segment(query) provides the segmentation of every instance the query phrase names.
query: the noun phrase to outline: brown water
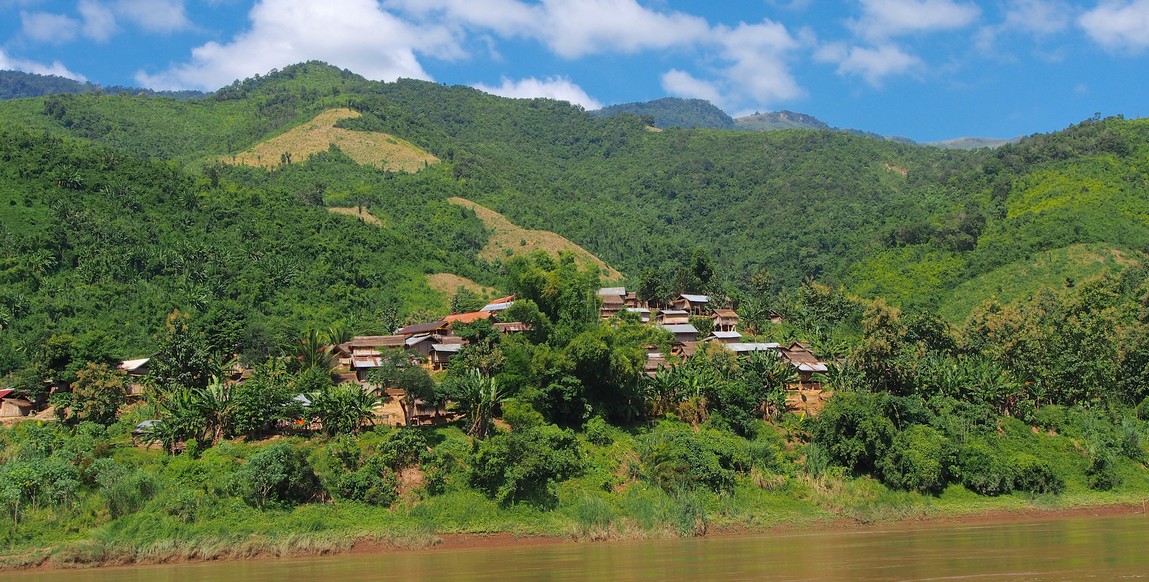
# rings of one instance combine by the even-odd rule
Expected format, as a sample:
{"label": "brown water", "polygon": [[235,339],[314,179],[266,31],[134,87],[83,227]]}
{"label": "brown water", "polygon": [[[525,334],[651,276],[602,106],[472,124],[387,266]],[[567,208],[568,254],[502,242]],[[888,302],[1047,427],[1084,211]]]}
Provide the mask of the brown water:
{"label": "brown water", "polygon": [[267,560],[91,570],[0,574],[0,578],[14,582],[81,582],[85,581],[150,582],[214,581],[261,582],[392,580],[508,581],[519,580],[599,580],[610,581],[655,580],[1123,580],[1149,579],[1149,516],[1081,518],[979,525],[948,525],[681,540],[551,545],[492,549],[415,551],[337,557]]}

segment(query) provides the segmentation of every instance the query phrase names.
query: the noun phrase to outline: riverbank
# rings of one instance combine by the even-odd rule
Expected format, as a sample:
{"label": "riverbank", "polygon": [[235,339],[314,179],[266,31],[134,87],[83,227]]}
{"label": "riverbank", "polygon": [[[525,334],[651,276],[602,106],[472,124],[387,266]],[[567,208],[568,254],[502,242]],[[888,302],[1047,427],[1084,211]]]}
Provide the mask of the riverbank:
{"label": "riverbank", "polygon": [[[384,534],[367,532],[312,535],[299,533],[276,539],[258,536],[236,543],[226,543],[222,540],[170,540],[167,553],[156,547],[134,552],[105,547],[97,540],[83,540],[33,552],[0,556],[0,571],[28,571],[252,560],[345,555],[378,555],[417,551],[426,552],[532,547],[565,544],[610,543],[643,539],[674,539],[680,537],[666,530],[616,534],[595,539],[568,535],[504,532],[475,533],[459,532],[437,533],[409,530]],[[767,527],[735,522],[716,523],[701,537],[712,538],[852,530],[867,531],[930,529],[948,526],[970,526],[1085,518],[1146,515],[1149,495],[1139,501],[1115,503],[1079,495],[1063,500],[1039,499],[1024,506],[1007,499],[991,500],[990,507],[940,508],[898,519],[866,520],[838,517],[828,518],[788,519]]]}

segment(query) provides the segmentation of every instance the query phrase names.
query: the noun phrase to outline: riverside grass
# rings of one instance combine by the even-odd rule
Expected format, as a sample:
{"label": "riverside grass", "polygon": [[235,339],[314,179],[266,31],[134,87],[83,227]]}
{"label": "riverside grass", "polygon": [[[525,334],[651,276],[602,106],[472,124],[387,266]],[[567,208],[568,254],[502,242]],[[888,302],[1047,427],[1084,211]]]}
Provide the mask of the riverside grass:
{"label": "riverside grass", "polygon": [[[612,429],[608,440],[579,438],[586,469],[578,476],[554,485],[550,504],[520,503],[504,506],[468,486],[461,471],[449,477],[445,490],[433,495],[424,488],[404,492],[391,508],[329,498],[287,507],[257,509],[228,494],[225,475],[269,443],[228,443],[203,451],[199,460],[114,443],[111,455],[165,480],[167,486],[131,513],[112,519],[101,493],[80,494],[71,507],[39,507],[27,513],[17,529],[37,528],[40,532],[31,543],[7,543],[0,551],[0,567],[11,568],[42,566],[62,568],[345,553],[360,544],[396,549],[434,548],[445,536],[507,534],[584,542],[684,537],[739,532],[810,530],[847,525],[895,524],[928,520],[1143,504],[1149,497],[1143,468],[1122,464],[1123,483],[1111,491],[1089,491],[1070,457],[1058,459],[1060,470],[1066,471],[1067,491],[1060,495],[1011,494],[994,497],[980,496],[956,484],[933,496],[890,489],[870,476],[853,477],[831,466],[815,476],[797,468],[804,446],[795,440],[786,454],[794,461],[780,473],[758,468],[738,477],[729,491],[721,494],[709,490],[669,491],[633,475],[637,445],[635,431]],[[321,478],[330,481],[331,466],[325,462],[345,452],[350,439],[286,439],[308,452]],[[428,429],[429,441],[447,449],[466,441],[458,428]],[[380,439],[373,431],[354,440],[354,445],[366,447]]]}

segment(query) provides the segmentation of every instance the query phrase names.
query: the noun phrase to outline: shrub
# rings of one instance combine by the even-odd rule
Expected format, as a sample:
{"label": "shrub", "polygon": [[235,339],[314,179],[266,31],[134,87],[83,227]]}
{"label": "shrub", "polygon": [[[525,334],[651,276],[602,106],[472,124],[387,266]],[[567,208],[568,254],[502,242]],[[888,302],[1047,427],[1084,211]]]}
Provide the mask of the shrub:
{"label": "shrub", "polygon": [[1094,454],[1090,465],[1086,471],[1087,483],[1089,488],[1100,491],[1107,491],[1121,484],[1123,478],[1118,474],[1114,455],[1108,450],[1103,450]]}
{"label": "shrub", "polygon": [[555,503],[554,484],[582,472],[583,464],[575,435],[568,429],[561,429],[554,425],[543,426],[494,435],[479,445],[472,462],[471,482],[477,488],[505,506],[525,500],[544,507]]}
{"label": "shrub", "polygon": [[346,474],[340,481],[338,493],[344,499],[355,500],[374,505],[389,506],[397,499],[397,479],[394,472],[378,459],[372,459],[356,471]]}
{"label": "shrub", "polygon": [[429,444],[423,431],[414,428],[406,427],[389,432],[378,446],[379,459],[387,466],[394,470],[398,470],[417,465],[428,450]]}
{"label": "shrub", "polygon": [[1065,484],[1062,478],[1057,475],[1049,464],[1032,455],[1025,453],[1019,453],[1010,458],[1010,463],[1016,472],[1013,480],[1014,489],[1034,493],[1058,494],[1064,491]]}
{"label": "shrub", "polygon": [[885,395],[861,392],[843,392],[832,398],[813,426],[814,441],[824,448],[831,460],[856,474],[873,472],[879,458],[884,456],[896,433],[896,427],[883,413],[889,397]]}
{"label": "shrub", "polygon": [[738,472],[745,472],[749,470],[751,459],[744,440],[734,436],[708,429],[697,432],[687,425],[669,422],[660,422],[654,431],[640,439],[640,455],[644,477],[669,492],[702,487],[718,493],[728,492],[732,490]]}
{"label": "shrub", "polygon": [[1005,461],[994,447],[984,441],[977,440],[969,442],[959,455],[959,469],[961,482],[967,489],[982,495],[999,495],[1009,493],[1013,489],[1015,478],[1013,467]]}
{"label": "shrub", "polygon": [[288,505],[315,500],[323,494],[319,479],[304,455],[286,442],[280,442],[268,446],[251,457],[246,464],[235,475],[235,481],[243,493],[243,498],[252,506],[262,508],[268,505]]}
{"label": "shrub", "polygon": [[597,416],[590,419],[586,424],[584,428],[585,434],[588,441],[593,444],[601,446],[605,446],[610,445],[613,441],[612,428],[601,416]]}
{"label": "shrub", "polygon": [[882,481],[893,487],[927,493],[937,493],[943,489],[951,476],[954,455],[951,443],[945,436],[932,427],[921,425],[914,425],[901,432],[894,438],[887,455],[878,461]]}

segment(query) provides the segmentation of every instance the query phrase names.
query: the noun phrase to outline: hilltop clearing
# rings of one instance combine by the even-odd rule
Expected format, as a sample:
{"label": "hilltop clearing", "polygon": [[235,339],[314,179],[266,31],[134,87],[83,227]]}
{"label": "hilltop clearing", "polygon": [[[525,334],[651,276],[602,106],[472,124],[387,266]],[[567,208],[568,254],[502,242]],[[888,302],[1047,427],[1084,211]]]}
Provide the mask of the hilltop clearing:
{"label": "hilltop clearing", "polygon": [[409,142],[386,133],[355,131],[335,127],[336,122],[344,119],[360,117],[360,113],[344,108],[326,110],[311,120],[284,133],[260,143],[239,154],[221,158],[223,162],[266,168],[274,167],[282,163],[302,162],[315,153],[326,151],[333,145],[358,163],[373,166],[392,171],[416,172],[431,164],[440,162],[438,158]]}
{"label": "hilltop clearing", "polygon": [[501,214],[464,198],[453,197],[448,200],[454,204],[471,209],[491,232],[487,243],[478,256],[486,261],[503,260],[509,257],[528,254],[540,250],[556,256],[563,251],[568,251],[575,255],[580,263],[597,266],[603,274],[604,280],[618,280],[622,278],[622,274],[588,251],[564,237],[550,231],[525,229],[514,224]]}

